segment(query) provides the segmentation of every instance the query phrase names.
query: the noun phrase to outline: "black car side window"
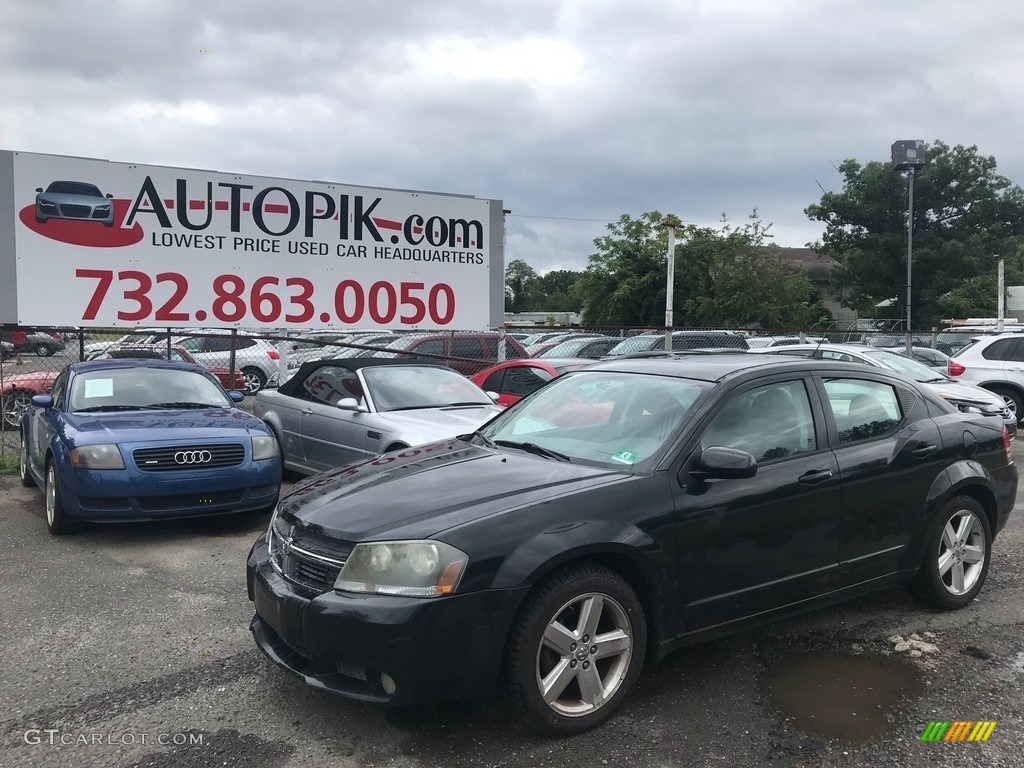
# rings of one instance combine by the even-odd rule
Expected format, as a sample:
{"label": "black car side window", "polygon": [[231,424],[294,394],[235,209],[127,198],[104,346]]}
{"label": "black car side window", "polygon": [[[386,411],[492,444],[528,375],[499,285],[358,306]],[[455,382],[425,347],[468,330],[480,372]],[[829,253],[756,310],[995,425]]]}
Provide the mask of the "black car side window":
{"label": "black car side window", "polygon": [[703,447],[720,446],[740,449],[751,453],[760,463],[817,450],[813,417],[806,389],[802,381],[776,383],[746,391],[730,399],[712,421],[702,439]]}
{"label": "black car side window", "polygon": [[888,435],[898,427],[903,417],[896,389],[887,383],[857,379],[831,379],[824,382],[827,399],[839,430],[840,441],[846,444]]}

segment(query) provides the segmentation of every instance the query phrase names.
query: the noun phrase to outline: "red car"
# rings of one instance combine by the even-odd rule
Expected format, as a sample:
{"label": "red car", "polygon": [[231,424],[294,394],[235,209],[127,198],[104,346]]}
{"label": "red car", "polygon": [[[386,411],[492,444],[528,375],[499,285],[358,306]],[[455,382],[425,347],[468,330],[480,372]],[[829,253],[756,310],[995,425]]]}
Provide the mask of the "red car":
{"label": "red car", "polygon": [[566,372],[596,362],[592,359],[578,358],[528,358],[505,361],[488,368],[470,377],[472,381],[485,391],[498,393],[497,403],[508,407],[540,387],[548,381]]}
{"label": "red car", "polygon": [[[185,348],[179,345],[171,345],[168,352],[168,346],[164,344],[133,344],[131,345],[120,345],[109,347],[93,355],[88,359],[125,358],[148,358],[167,359],[201,365]],[[220,366],[203,366],[217,378],[226,390],[232,390],[245,391],[246,387],[244,375],[237,369],[232,373],[228,367]]]}
{"label": "red car", "polygon": [[49,394],[59,371],[38,371],[28,373],[12,375],[5,375],[0,393],[0,428],[9,429],[19,429],[22,415],[31,404],[31,398],[36,395]]}

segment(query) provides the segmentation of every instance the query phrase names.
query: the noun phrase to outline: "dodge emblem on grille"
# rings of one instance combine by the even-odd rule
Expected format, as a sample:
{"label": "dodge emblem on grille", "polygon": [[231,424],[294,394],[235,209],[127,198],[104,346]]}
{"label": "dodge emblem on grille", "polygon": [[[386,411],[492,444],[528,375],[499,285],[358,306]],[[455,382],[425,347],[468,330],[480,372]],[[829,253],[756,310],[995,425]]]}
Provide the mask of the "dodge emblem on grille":
{"label": "dodge emblem on grille", "polygon": [[174,454],[174,461],[180,465],[209,463],[212,459],[212,455],[210,451],[206,450],[200,450],[196,451],[179,451]]}

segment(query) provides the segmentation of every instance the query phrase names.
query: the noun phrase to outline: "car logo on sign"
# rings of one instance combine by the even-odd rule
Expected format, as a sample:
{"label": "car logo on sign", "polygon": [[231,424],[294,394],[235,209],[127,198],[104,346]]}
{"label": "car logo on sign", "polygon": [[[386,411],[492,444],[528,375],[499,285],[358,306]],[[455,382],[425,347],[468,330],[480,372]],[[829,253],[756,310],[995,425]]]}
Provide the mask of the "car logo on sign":
{"label": "car logo on sign", "polygon": [[212,459],[212,453],[207,450],[201,450],[197,451],[179,451],[174,454],[174,460],[178,465],[200,464],[209,463]]}

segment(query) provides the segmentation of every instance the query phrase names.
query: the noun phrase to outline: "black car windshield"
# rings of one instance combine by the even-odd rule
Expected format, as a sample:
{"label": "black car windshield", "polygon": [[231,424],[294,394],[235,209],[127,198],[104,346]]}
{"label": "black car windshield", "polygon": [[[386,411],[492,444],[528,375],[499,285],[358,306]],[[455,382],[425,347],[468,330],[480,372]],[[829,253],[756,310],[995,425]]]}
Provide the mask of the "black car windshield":
{"label": "black car windshield", "polygon": [[576,371],[554,380],[515,407],[502,414],[480,431],[483,437],[495,444],[529,444],[568,457],[571,461],[627,470],[659,454],[686,419],[692,405],[711,385],[705,382],[673,377],[606,371]]}
{"label": "black car windshield", "polygon": [[164,408],[233,407],[233,403],[219,385],[201,373],[194,371],[140,366],[136,367],[113,367],[81,372],[72,378],[69,399],[69,411],[92,411]]}
{"label": "black car windshield", "polygon": [[441,367],[425,366],[384,365],[362,369],[362,373],[375,409],[380,412],[454,406],[495,405],[492,399],[482,390],[463,376],[453,370]]}
{"label": "black car windshield", "polygon": [[47,186],[46,193],[69,194],[97,197],[104,197],[99,189],[94,185],[82,182],[68,181],[54,181]]}

